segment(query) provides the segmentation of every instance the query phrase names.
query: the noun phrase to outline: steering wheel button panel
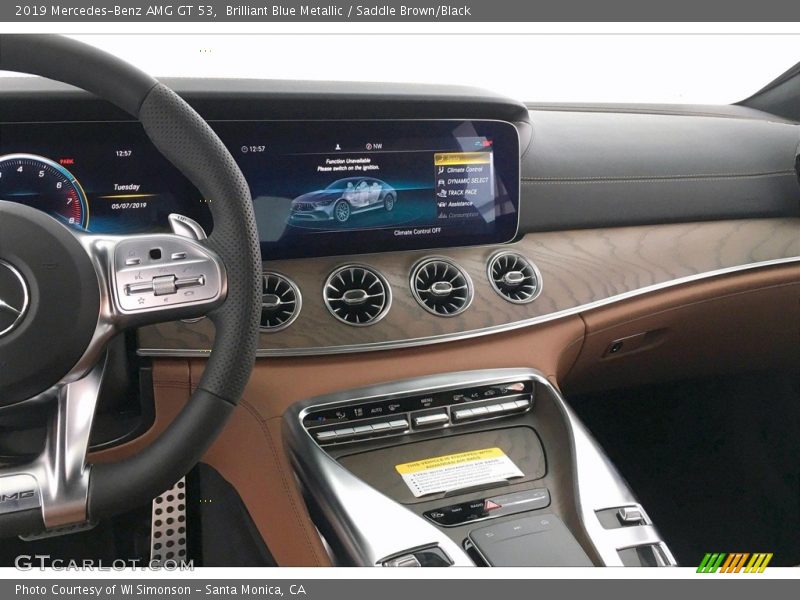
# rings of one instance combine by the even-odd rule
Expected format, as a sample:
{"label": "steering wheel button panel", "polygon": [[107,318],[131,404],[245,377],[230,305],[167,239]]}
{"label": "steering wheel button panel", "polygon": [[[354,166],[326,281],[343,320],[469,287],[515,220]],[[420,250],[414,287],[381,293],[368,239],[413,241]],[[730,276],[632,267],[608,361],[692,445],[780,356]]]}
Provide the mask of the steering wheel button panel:
{"label": "steering wheel button panel", "polygon": [[[122,313],[134,313],[185,305],[203,304],[214,301],[224,294],[224,270],[220,261],[213,252],[196,241],[176,235],[166,235],[146,236],[120,241],[116,245],[113,262],[116,299]],[[161,248],[160,258],[154,258],[150,250],[155,247]],[[129,261],[135,257],[140,263],[131,265]]]}

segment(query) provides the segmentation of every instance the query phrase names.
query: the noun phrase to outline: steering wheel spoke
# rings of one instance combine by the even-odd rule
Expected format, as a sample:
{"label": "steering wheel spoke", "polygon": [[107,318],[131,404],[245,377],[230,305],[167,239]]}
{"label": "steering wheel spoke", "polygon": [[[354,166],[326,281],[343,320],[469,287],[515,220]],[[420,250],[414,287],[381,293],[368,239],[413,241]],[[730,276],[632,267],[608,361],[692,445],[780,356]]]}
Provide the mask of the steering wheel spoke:
{"label": "steering wheel spoke", "polygon": [[56,399],[48,425],[44,446],[39,456],[28,464],[9,467],[0,470],[0,495],[4,500],[0,505],[0,515],[9,514],[21,511],[31,511],[46,530],[53,530],[86,522],[90,471],[86,461],[90,438],[90,434],[105,369],[105,356],[86,376],[76,381],[58,386],[55,391]]}

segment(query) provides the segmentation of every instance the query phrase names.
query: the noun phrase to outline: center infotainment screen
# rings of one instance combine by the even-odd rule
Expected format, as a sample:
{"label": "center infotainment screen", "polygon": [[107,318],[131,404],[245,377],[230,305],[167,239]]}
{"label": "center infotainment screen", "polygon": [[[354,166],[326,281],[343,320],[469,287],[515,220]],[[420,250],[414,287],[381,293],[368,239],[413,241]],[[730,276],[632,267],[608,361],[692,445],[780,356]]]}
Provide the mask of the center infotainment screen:
{"label": "center infotainment screen", "polygon": [[236,158],[251,188],[263,257],[270,259],[373,252],[508,242],[516,236],[518,222],[519,168],[519,143],[516,128],[509,123],[494,121],[309,121],[301,122],[218,122],[212,124]]}

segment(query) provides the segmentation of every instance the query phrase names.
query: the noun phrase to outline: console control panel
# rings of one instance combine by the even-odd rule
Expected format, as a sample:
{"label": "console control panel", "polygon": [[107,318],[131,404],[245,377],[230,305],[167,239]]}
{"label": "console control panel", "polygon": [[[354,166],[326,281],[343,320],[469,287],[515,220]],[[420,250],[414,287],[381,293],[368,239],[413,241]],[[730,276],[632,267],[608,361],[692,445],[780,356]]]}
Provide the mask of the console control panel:
{"label": "console control panel", "polygon": [[303,418],[303,425],[317,442],[323,445],[358,441],[379,437],[404,434],[456,426],[481,420],[518,415],[532,409],[534,398],[533,382],[529,380],[518,380],[452,389],[446,391],[420,392],[405,396],[380,399],[361,400],[310,410]]}
{"label": "console control panel", "polygon": [[534,510],[543,509],[550,505],[550,495],[547,488],[537,488],[480,499],[446,506],[424,512],[424,516],[438,525],[446,527],[451,527],[495,517],[504,516]]}

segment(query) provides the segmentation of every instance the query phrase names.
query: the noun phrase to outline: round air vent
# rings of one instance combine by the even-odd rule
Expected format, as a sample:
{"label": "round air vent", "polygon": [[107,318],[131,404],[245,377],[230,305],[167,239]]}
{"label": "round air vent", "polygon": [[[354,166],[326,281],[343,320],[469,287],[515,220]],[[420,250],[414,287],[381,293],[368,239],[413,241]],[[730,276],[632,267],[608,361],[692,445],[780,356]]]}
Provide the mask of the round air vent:
{"label": "round air vent", "polygon": [[537,268],[522,255],[512,252],[501,252],[491,259],[488,266],[488,276],[492,286],[496,292],[510,302],[520,304],[531,302],[538,296],[541,290],[541,275]]}
{"label": "round air vent", "polygon": [[462,268],[448,259],[438,258],[428,258],[418,263],[412,271],[411,278],[411,290],[418,303],[427,311],[438,316],[450,317],[462,313],[471,303],[473,296],[473,287],[470,278]]}
{"label": "round air vent", "polygon": [[323,295],[326,306],[333,316],[344,323],[355,326],[365,326],[374,324],[385,315],[391,305],[391,290],[389,284],[381,274],[371,268],[360,265],[346,265],[335,270],[328,278],[324,286]]}
{"label": "round air vent", "polygon": [[262,279],[262,301],[260,325],[263,332],[276,332],[286,328],[296,319],[300,312],[302,300],[299,290],[293,282],[284,276],[273,272],[265,272]]}

